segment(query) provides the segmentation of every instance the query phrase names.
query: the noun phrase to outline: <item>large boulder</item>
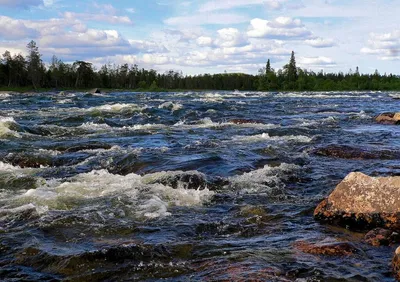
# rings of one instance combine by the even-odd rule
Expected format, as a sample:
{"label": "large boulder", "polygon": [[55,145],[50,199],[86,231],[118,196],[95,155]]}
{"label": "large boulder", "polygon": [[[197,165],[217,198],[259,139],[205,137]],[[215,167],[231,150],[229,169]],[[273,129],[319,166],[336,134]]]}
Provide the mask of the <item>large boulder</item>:
{"label": "large boulder", "polygon": [[376,117],[376,121],[380,123],[387,124],[400,124],[400,113],[383,113]]}
{"label": "large boulder", "polygon": [[314,216],[316,219],[326,223],[335,224],[357,230],[368,230],[378,227],[384,227],[396,231],[400,231],[400,177],[371,177],[359,172],[352,172],[341,182],[329,196],[318,205],[314,212]]}

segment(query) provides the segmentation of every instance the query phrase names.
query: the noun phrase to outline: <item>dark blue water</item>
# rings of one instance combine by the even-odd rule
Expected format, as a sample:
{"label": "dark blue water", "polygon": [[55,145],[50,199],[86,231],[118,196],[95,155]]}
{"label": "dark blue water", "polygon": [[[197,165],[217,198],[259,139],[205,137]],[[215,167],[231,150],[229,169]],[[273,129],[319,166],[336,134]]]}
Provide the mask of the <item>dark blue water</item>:
{"label": "dark blue water", "polygon": [[[314,149],[332,144],[347,145],[373,151],[400,149],[400,127],[377,124],[373,118],[381,112],[398,111],[400,100],[393,99],[394,93],[338,93],[275,93],[231,92],[187,93],[128,93],[90,94],[84,93],[0,94],[0,276],[3,280],[46,281],[66,280],[79,281],[130,281],[134,280],[205,281],[392,281],[390,262],[395,247],[372,247],[362,242],[363,234],[317,223],[312,216],[314,208],[349,172],[358,171],[375,176],[400,175],[400,160],[348,160],[319,156],[312,153]],[[350,242],[359,250],[354,256],[328,257],[303,254],[294,247],[295,241],[319,242],[325,239]]]}

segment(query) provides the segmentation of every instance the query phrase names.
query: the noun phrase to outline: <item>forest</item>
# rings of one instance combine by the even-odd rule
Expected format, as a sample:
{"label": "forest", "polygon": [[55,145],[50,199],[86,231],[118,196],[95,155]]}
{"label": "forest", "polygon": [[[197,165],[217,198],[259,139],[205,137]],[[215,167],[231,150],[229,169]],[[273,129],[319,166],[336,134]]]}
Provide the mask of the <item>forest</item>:
{"label": "forest", "polygon": [[0,57],[0,89],[32,88],[36,90],[41,89],[82,89],[95,88],[159,91],[178,90],[237,90],[280,91],[316,91],[367,90],[400,90],[400,76],[392,74],[380,74],[377,69],[373,74],[360,74],[358,67],[345,73],[341,72],[337,73],[316,72],[296,67],[295,53],[292,52],[290,60],[282,69],[275,70],[268,59],[265,67],[259,70],[257,75],[238,73],[226,73],[216,74],[186,75],[179,71],[171,70],[164,73],[159,73],[154,69],[147,70],[136,65],[123,64],[119,65],[111,64],[106,64],[97,69],[92,63],[84,61],[76,61],[72,63],[65,63],[54,55],[47,67],[42,59],[42,55],[35,41],[30,41],[27,46],[27,54],[26,58],[21,54],[12,55],[8,50]]}

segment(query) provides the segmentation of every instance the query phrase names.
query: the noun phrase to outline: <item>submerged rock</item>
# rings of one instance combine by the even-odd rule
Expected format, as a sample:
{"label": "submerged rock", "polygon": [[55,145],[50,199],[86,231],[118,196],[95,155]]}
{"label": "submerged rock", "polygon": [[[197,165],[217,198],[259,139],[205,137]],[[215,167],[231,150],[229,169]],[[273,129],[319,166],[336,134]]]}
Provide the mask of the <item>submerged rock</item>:
{"label": "submerged rock", "polygon": [[167,172],[161,172],[150,174],[145,176],[146,183],[151,184],[158,183],[175,188],[196,189],[202,189],[206,188],[208,183],[205,175],[197,171],[171,171]]}
{"label": "submerged rock", "polygon": [[14,166],[18,166],[22,168],[39,168],[43,166],[53,166],[53,158],[50,156],[43,154],[44,155],[39,154],[23,152],[24,153],[12,153],[8,155],[4,158],[4,161]]}
{"label": "submerged rock", "polygon": [[262,124],[263,122],[259,120],[242,119],[231,119],[230,122],[236,124]]}
{"label": "submerged rock", "polygon": [[294,248],[302,252],[315,255],[338,256],[347,256],[355,254],[357,250],[353,245],[347,242],[340,242],[329,240],[323,241],[316,243],[312,243],[304,241],[298,241],[294,243]]}
{"label": "submerged rock", "polygon": [[380,123],[387,124],[400,124],[400,113],[383,113],[376,117],[376,121]]}
{"label": "submerged rock", "polygon": [[332,144],[325,147],[317,148],[311,152],[316,155],[336,158],[351,159],[400,159],[400,152],[391,150],[380,150],[378,151],[370,150],[343,145]]}
{"label": "submerged rock", "polygon": [[400,241],[400,234],[387,229],[379,228],[375,228],[366,234],[364,238],[364,241],[369,244],[373,246],[387,246]]}
{"label": "submerged rock", "polygon": [[108,144],[104,143],[92,142],[90,143],[76,144],[69,146],[59,146],[55,148],[57,151],[69,153],[73,152],[77,152],[87,150],[95,150],[102,149],[107,150],[111,149],[112,146]]}
{"label": "submerged rock", "polygon": [[371,177],[359,172],[352,172],[341,182],[329,196],[318,205],[314,212],[314,218],[326,223],[336,224],[358,230],[363,230],[378,227],[385,227],[396,231],[400,230],[400,177]]}

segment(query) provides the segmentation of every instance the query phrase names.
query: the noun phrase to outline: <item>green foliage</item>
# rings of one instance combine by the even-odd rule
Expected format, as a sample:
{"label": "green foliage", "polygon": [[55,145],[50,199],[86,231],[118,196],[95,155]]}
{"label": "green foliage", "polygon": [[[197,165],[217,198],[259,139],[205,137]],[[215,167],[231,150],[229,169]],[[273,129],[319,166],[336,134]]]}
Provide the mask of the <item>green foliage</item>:
{"label": "green foliage", "polygon": [[321,71],[317,73],[303,69],[297,68],[294,51],[292,53],[289,62],[282,69],[274,70],[269,59],[264,68],[260,69],[258,75],[253,75],[237,73],[206,74],[191,76],[185,76],[180,72],[172,70],[163,73],[159,73],[153,69],[147,70],[134,65],[123,64],[121,65],[105,64],[97,71],[90,62],[77,61],[72,64],[64,63],[54,55],[46,69],[42,61],[42,56],[35,42],[31,41],[27,44],[28,54],[26,58],[20,54],[12,55],[7,50],[0,58],[0,89],[28,91],[33,87],[36,91],[43,88],[82,89],[100,88],[117,89],[132,89],[150,91],[170,91],[178,89],[203,90],[232,90],[289,91],[332,91],[355,90],[400,90],[400,77],[395,75],[380,74],[377,69],[373,74],[361,74],[358,67],[345,74],[341,72],[337,73],[325,73]]}

